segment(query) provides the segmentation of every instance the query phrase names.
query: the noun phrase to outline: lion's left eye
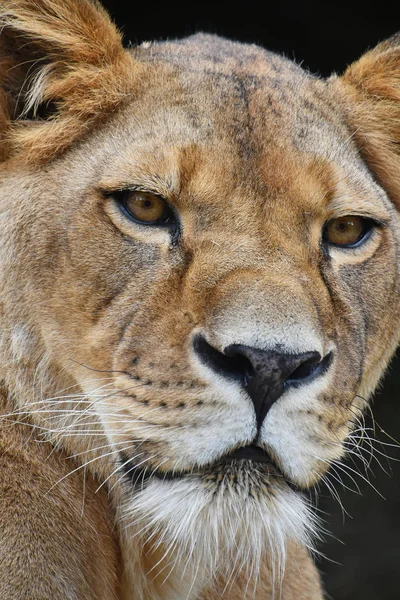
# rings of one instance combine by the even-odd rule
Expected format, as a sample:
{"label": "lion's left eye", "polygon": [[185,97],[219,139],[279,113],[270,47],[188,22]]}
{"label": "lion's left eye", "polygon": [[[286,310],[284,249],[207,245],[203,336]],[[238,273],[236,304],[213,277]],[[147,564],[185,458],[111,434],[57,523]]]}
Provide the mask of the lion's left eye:
{"label": "lion's left eye", "polygon": [[352,215],[333,219],[326,224],[323,231],[323,241],[336,246],[351,248],[359,244],[363,241],[374,226],[374,222],[370,219]]}
{"label": "lion's left eye", "polygon": [[124,191],[119,194],[118,201],[124,213],[130,218],[136,222],[147,225],[169,225],[175,223],[175,217],[171,209],[165,200],[161,197],[150,193],[138,191]]}

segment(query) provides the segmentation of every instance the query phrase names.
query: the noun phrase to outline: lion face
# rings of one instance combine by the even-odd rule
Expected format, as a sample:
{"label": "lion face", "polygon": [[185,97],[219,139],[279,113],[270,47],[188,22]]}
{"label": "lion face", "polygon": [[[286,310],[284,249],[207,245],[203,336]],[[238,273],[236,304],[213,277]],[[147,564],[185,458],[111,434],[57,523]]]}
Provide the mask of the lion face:
{"label": "lion face", "polygon": [[342,459],[349,437],[399,340],[399,218],[395,207],[359,155],[336,82],[318,81],[287,61],[261,50],[199,35],[183,43],[155,45],[134,50],[134,57],[150,75],[144,89],[70,150],[38,169],[18,162],[4,177],[4,279],[14,283],[3,299],[4,313],[14,317],[14,344],[22,362],[29,353],[29,368],[45,373],[49,390],[59,381],[82,391],[78,398],[54,389],[58,401],[42,399],[47,420],[32,409],[33,418],[76,453],[84,442],[98,460],[90,466],[101,478],[112,477],[123,487],[127,515],[145,523],[145,529],[163,531],[167,543],[184,537],[187,551],[200,539],[225,544],[230,552],[248,552],[249,536],[259,557],[267,544],[283,545],[286,537],[306,541],[313,522],[301,492],[321,479],[333,461]]}

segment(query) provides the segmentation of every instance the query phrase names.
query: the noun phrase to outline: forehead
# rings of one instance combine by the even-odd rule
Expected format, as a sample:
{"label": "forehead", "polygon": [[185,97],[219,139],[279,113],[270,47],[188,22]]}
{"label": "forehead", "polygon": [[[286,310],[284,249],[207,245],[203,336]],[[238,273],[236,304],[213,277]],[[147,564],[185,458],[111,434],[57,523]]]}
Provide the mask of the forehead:
{"label": "forehead", "polygon": [[293,195],[303,202],[306,196],[326,198],[332,190],[335,181],[346,173],[356,186],[365,186],[365,180],[370,179],[353,146],[350,132],[345,124],[342,109],[329,83],[312,76],[290,61],[257,47],[228,41],[214,36],[198,35],[179,42],[143,45],[133,51],[135,58],[147,64],[149,76],[145,86],[109,125],[109,141],[102,147],[107,156],[107,174],[102,182],[108,187],[137,183],[166,195],[179,194],[184,186],[195,194],[201,190],[203,202],[219,195],[225,196],[243,189],[264,195],[292,189]]}
{"label": "forehead", "polygon": [[[155,93],[157,87],[165,101],[158,100],[158,105],[184,107],[194,126],[202,127],[205,134],[207,120],[214,135],[220,139],[235,140],[238,146],[242,145],[243,155],[268,147],[290,142],[296,147],[303,147],[310,141],[313,146],[320,145],[325,134],[329,131],[339,137],[347,135],[348,131],[344,124],[339,105],[325,81],[311,75],[293,62],[257,46],[237,43],[214,36],[200,34],[178,42],[149,45],[135,50],[135,58],[153,66],[154,83],[150,92]],[[161,79],[157,81],[156,71],[160,71]]]}

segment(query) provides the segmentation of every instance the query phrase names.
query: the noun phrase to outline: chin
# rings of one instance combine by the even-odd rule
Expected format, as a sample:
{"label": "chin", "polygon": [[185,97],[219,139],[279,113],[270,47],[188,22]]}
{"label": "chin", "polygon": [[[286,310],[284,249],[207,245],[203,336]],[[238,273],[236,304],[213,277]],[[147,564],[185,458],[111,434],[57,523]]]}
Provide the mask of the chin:
{"label": "chin", "polygon": [[[298,543],[312,549],[312,541],[319,526],[317,518],[311,509],[305,496],[288,481],[273,463],[256,451],[243,448],[214,463],[202,468],[183,473],[172,471],[164,473],[155,471],[148,477],[134,471],[127,474],[125,503],[123,513],[126,526],[133,529],[154,552],[162,546],[163,558],[167,563],[183,565],[183,571],[192,572],[201,568],[204,577],[211,578],[217,574],[229,578],[237,570],[245,570],[250,578],[257,578],[262,561],[268,560],[273,574],[282,578],[286,557],[286,549],[288,542]],[[249,457],[255,453],[257,460]]]}

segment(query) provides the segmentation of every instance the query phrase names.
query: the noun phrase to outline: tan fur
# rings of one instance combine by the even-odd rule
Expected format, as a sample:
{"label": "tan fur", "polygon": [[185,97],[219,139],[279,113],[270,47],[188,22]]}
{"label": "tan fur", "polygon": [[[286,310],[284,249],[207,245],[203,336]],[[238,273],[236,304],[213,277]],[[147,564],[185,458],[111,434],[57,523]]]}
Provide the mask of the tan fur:
{"label": "tan fur", "polygon": [[400,201],[400,152],[399,148],[400,128],[400,36],[399,33],[366,54],[355,64],[349,67],[340,83],[344,90],[345,100],[349,114],[349,120],[355,131],[355,136],[358,141],[361,152],[383,185],[398,205]]}
{"label": "tan fur", "polygon": [[[73,463],[59,450],[54,453],[48,443],[38,441],[34,430],[24,424],[15,424],[13,420],[3,419],[0,431],[0,456],[1,472],[0,487],[1,535],[0,572],[0,597],[6,599],[55,599],[116,600],[119,596],[119,559],[117,542],[113,531],[112,514],[105,490],[96,493],[98,483],[91,476],[80,471],[69,475]],[[1,394],[1,415],[7,414],[10,408],[5,401],[4,390]]]}
{"label": "tan fur", "polygon": [[[351,431],[361,426],[361,414],[399,341],[399,181],[399,55],[397,38],[383,44],[349,68],[343,77],[325,81],[312,77],[291,62],[261,49],[206,35],[123,50],[118,32],[98,3],[87,0],[0,0],[0,161],[0,379],[2,383],[0,506],[0,597],[37,600],[50,598],[148,600],[243,599],[322,600],[319,577],[308,552],[315,524],[301,492],[324,478],[356,440]],[[334,357],[326,372],[313,382],[284,391],[257,430],[253,405],[243,387],[208,368],[192,344],[198,333],[218,352],[237,344],[278,353],[295,354],[311,351]],[[133,223],[120,208],[118,191],[136,188],[163,197],[179,216],[180,232]],[[380,222],[366,242],[352,251],[323,246],[321,236],[326,221],[351,214]],[[243,460],[231,465],[223,457],[255,441],[273,458],[268,468]]]}
{"label": "tan fur", "polygon": [[[316,569],[310,563],[310,558],[306,550],[291,545],[285,571],[285,575],[282,581],[274,587],[271,583],[271,572],[264,566],[260,578],[260,583],[257,587],[256,598],[264,599],[265,598],[281,597],[296,600],[321,600],[321,591],[318,573]],[[214,588],[207,592],[202,596],[202,600],[216,600],[217,598],[233,600],[249,600],[254,597],[254,588],[252,582],[248,582],[243,572],[236,575],[233,583],[224,579],[220,582],[218,588]],[[243,591],[247,589],[247,596]]]}
{"label": "tan fur", "polygon": [[[10,64],[9,55],[0,57],[0,72],[7,88],[19,88],[22,82],[15,80],[24,76],[22,93],[25,106],[23,110],[36,110],[39,105],[53,101],[57,104],[58,119],[51,119],[45,123],[28,125],[24,122],[19,123],[12,137],[15,151],[26,155],[26,159],[35,162],[45,160],[61,151],[86,131],[88,127],[93,126],[126,101],[133,93],[140,80],[140,67],[136,66],[130,55],[122,49],[120,36],[102,8],[97,2],[77,2],[73,0],[40,0],[33,2],[24,0],[4,1],[1,12],[3,26],[17,34],[12,43],[15,64]],[[30,59],[22,64],[20,57],[22,53]],[[10,117],[14,108],[11,104]],[[43,63],[44,56],[48,59]]]}

